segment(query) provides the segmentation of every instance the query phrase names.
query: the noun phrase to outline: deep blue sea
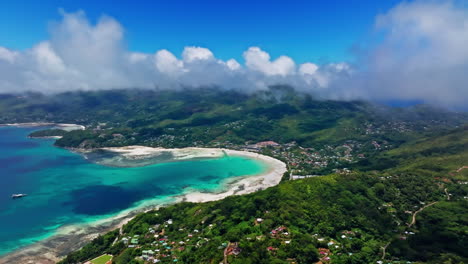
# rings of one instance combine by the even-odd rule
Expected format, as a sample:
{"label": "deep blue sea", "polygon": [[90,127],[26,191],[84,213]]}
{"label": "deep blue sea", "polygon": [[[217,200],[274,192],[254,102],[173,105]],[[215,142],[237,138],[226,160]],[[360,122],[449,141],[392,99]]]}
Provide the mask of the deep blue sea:
{"label": "deep blue sea", "polygon": [[[208,191],[215,191],[220,189],[222,181],[230,177],[259,174],[268,167],[259,161],[235,156],[212,159],[163,163],[140,167],[126,168],[102,166],[88,161],[78,154],[53,146],[54,139],[29,139],[27,134],[39,128],[0,127],[0,256],[19,248],[54,235],[60,227],[97,221],[111,217],[131,208],[136,208],[153,201],[168,201],[175,195],[182,194],[186,188]],[[19,199],[11,199],[12,193],[25,193],[29,195]]]}

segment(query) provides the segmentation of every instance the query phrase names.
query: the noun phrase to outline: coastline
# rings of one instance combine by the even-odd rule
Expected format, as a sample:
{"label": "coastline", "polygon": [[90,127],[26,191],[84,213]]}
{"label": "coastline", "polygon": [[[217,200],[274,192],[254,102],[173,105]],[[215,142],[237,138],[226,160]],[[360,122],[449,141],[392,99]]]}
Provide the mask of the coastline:
{"label": "coastline", "polygon": [[188,192],[181,196],[183,201],[198,203],[196,202],[204,202],[220,200],[232,195],[241,195],[250,193],[265,189],[279,184],[284,173],[287,171],[286,164],[281,161],[265,155],[251,152],[226,149],[218,149],[224,152],[229,156],[237,156],[246,157],[252,159],[260,160],[268,165],[268,170],[261,174],[228,179],[228,182],[222,184],[230,187],[223,192],[217,193]]}
{"label": "coastline", "polygon": [[[102,148],[101,150],[110,151],[129,159],[138,160],[169,152],[173,155],[174,162],[179,161],[209,158],[217,158],[225,156],[238,156],[257,160],[267,165],[267,170],[258,175],[249,175],[226,179],[220,186],[220,190],[216,192],[202,192],[188,188],[184,193],[170,197],[166,200],[150,200],[142,202],[135,207],[130,208],[108,218],[89,223],[85,223],[61,227],[50,237],[14,251],[1,257],[0,264],[7,263],[55,263],[68,253],[80,248],[100,234],[119,228],[129,221],[137,214],[165,206],[181,202],[204,202],[220,200],[232,195],[240,195],[255,192],[279,184],[284,173],[287,169],[283,162],[268,156],[252,152],[215,148],[188,148],[174,149],[154,148],[142,146],[125,146],[127,147]],[[73,151],[84,154],[91,150],[74,149]]]}
{"label": "coastline", "polygon": [[0,127],[3,126],[28,127],[33,127],[50,126],[54,126],[54,127],[68,131],[77,130],[84,130],[86,127],[82,125],[74,124],[62,123],[42,122],[27,122],[23,123],[14,123],[0,124]]}

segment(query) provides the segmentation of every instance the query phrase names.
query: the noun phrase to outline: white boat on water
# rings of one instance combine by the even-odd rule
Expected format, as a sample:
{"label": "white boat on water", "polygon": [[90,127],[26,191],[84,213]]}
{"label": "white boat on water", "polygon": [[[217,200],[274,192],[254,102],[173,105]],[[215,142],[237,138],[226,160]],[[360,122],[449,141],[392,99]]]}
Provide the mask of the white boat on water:
{"label": "white boat on water", "polygon": [[21,194],[13,194],[12,193],[11,198],[15,199],[16,198],[20,198],[26,196],[27,196],[27,194],[23,194],[19,193]]}

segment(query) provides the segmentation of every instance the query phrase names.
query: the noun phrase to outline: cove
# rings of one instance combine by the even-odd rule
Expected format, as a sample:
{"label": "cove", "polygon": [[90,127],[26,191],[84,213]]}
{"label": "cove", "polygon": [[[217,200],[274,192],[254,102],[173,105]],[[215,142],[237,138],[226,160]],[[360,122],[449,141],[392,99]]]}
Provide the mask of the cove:
{"label": "cove", "polygon": [[[59,228],[69,225],[94,222],[109,218],[122,212],[155,201],[167,201],[189,189],[206,192],[216,192],[223,188],[223,181],[234,177],[260,174],[267,170],[267,165],[258,160],[237,156],[227,156],[216,158],[161,163],[138,167],[113,167],[100,165],[87,160],[81,155],[53,146],[54,139],[31,139],[26,136],[39,128],[9,127],[0,127],[0,257],[15,250],[33,243],[53,236]],[[19,199],[13,199],[9,196],[14,193],[25,193],[29,195]]]}

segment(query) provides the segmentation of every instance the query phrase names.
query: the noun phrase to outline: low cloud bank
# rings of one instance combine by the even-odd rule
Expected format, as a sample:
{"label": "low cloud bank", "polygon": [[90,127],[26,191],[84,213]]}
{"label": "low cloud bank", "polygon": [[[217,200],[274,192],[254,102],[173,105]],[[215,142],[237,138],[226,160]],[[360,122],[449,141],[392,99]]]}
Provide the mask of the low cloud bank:
{"label": "low cloud bank", "polygon": [[15,51],[0,46],[0,93],[31,91],[50,93],[74,90],[92,90],[122,88],[145,88],[176,89],[184,87],[216,86],[222,89],[235,89],[247,92],[261,90],[276,84],[288,84],[301,91],[310,93],[322,98],[347,100],[356,99],[381,100],[419,100],[440,105],[456,107],[463,106],[468,98],[468,10],[450,1],[417,1],[410,3],[403,3],[376,18],[376,29],[380,39],[377,44],[360,52],[355,66],[342,62],[320,65],[310,62],[297,65],[290,57],[284,56],[273,58],[265,51],[258,47],[250,47],[242,54],[245,62],[241,63],[233,59],[225,61],[218,59],[209,49],[201,47],[186,47],[181,55],[177,56],[165,49],[152,54],[128,51],[125,44],[123,27],[113,18],[103,15],[95,25],[90,23],[83,12],[71,13],[62,12],[63,19],[51,26],[50,39],[39,43],[26,51]]}
{"label": "low cloud bank", "polygon": [[449,107],[466,107],[468,98],[468,11],[465,7],[457,6],[455,1],[418,1],[416,2],[400,4],[385,14],[378,16],[376,20],[376,28],[380,34],[383,34],[383,40],[373,48],[366,51],[360,57],[361,70],[357,71],[346,83],[340,81],[334,84],[337,96],[344,95],[351,98],[358,97],[375,100],[417,100]]}

